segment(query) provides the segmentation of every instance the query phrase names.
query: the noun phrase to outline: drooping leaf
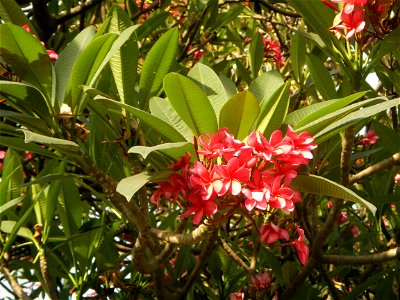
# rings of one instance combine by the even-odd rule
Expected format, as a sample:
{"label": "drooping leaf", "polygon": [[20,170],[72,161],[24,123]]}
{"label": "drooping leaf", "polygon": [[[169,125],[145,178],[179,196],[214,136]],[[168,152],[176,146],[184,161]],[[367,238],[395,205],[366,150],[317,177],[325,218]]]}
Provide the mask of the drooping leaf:
{"label": "drooping leaf", "polygon": [[79,149],[79,145],[74,142],[68,140],[51,137],[35,133],[27,130],[21,129],[25,136],[25,141],[26,143],[33,142],[41,144],[50,145],[57,145],[64,146],[73,147],[72,149],[78,150]]}
{"label": "drooping leaf", "polygon": [[140,102],[139,107],[142,108],[147,109],[149,99],[157,94],[163,86],[163,77],[167,74],[176,58],[178,47],[178,33],[177,28],[173,28],[164,34],[153,46],[147,55],[142,69],[139,84]]}
{"label": "drooping leaf", "polygon": [[400,98],[395,98],[397,99],[390,100],[367,107],[360,110],[355,111],[347,115],[323,129],[314,136],[317,142],[323,141],[342,130],[362,120],[364,120],[372,116],[387,110],[391,108],[391,107],[395,107],[400,105]]}
{"label": "drooping leaf", "polygon": [[140,173],[133,176],[131,176],[121,180],[118,185],[116,190],[128,200],[126,201],[130,201],[133,195],[148,182],[150,181],[151,176],[145,173]]}
{"label": "drooping leaf", "polygon": [[[144,111],[128,105],[106,98],[100,96],[96,96],[94,100],[104,100],[109,101],[115,105],[113,107],[118,106],[125,109],[134,116],[139,119],[145,124],[157,132],[168,141],[175,142],[184,141],[185,139],[177,130],[167,123],[161,119],[154,116]],[[110,107],[108,108],[111,110],[114,108]]]}
{"label": "drooping leaf", "polygon": [[23,83],[7,81],[0,81],[0,94],[4,97],[22,112],[26,112],[27,107],[31,111],[35,113],[38,117],[42,118],[47,121],[51,124],[51,115],[48,107],[45,100],[40,92],[34,87]]}
{"label": "drooping leaf", "polygon": [[364,91],[339,99],[335,99],[313,104],[300,109],[293,112],[287,115],[285,119],[285,123],[294,126],[294,128],[298,128],[310,123],[329,114],[329,113],[337,111],[350,104],[363,96],[368,92]]}
{"label": "drooping leaf", "polygon": [[214,110],[204,91],[188,78],[176,73],[170,73],[164,77],[164,89],[171,104],[182,119],[192,130],[192,132],[198,136],[204,133],[212,134],[216,132],[218,127]]}
{"label": "drooping leaf", "polygon": [[34,27],[29,20],[25,15],[21,9],[21,7],[14,1],[16,0],[0,0],[0,18],[6,23],[12,23],[19,26],[28,25],[29,25],[31,33],[37,35],[37,34]]}
{"label": "drooping leaf", "polygon": [[230,99],[225,104],[221,110],[220,118],[219,123],[220,128],[226,127],[229,128],[229,132],[234,135],[237,139],[241,140],[245,138],[249,133],[260,111],[259,105],[257,100],[252,93],[247,91],[244,91],[237,94]]}
{"label": "drooping leaf", "polygon": [[[50,134],[48,126],[46,122],[42,119],[36,117],[32,117],[28,115],[22,113],[18,113],[10,110],[1,110],[0,112],[0,116],[17,124],[19,124],[24,127],[32,131],[43,134]],[[18,129],[14,127],[12,127],[12,128],[15,134],[16,133]],[[6,126],[8,124],[2,124],[1,126],[5,125]]]}
{"label": "drooping leaf", "polygon": [[36,144],[32,143],[25,143],[24,139],[16,137],[2,136],[1,139],[1,145],[9,148],[13,148],[17,150],[24,151],[28,151],[45,156],[45,157],[58,158],[58,156],[54,153]]}
{"label": "drooping leaf", "polygon": [[138,29],[137,32],[137,38],[140,42],[142,40],[151,34],[155,32],[156,29],[165,23],[168,16],[168,12],[164,10],[157,10],[150,14],[149,16]]}
{"label": "drooping leaf", "polygon": [[319,133],[327,127],[344,116],[348,115],[351,112],[361,108],[362,107],[376,103],[379,103],[385,100],[381,99],[368,99],[363,101],[351,104],[346,106],[342,108],[327,114],[324,114],[319,118],[301,127],[296,127],[297,132],[307,131],[313,135],[315,135]]}
{"label": "drooping leaf", "polygon": [[44,96],[49,104],[50,103],[52,88],[52,67],[50,59],[45,48],[37,38],[20,27],[10,23],[0,25],[0,55],[4,60],[22,80],[28,82],[38,89]]}
{"label": "drooping leaf", "polygon": [[351,190],[335,182],[325,178],[319,176],[313,175],[299,175],[294,179],[293,179],[291,187],[296,190],[302,192],[317,194],[338,198],[348,201],[351,201],[357,203],[366,207],[375,215],[376,207],[367,201],[363,199]]}
{"label": "drooping leaf", "polygon": [[13,199],[17,198],[21,196],[21,190],[20,186],[23,181],[23,170],[20,158],[15,150],[11,148],[7,150],[3,163],[2,176],[0,183],[0,205],[3,205],[9,201]]}
{"label": "drooping leaf", "polygon": [[194,147],[192,143],[184,142],[178,142],[176,143],[166,143],[157,145],[152,147],[138,146],[131,147],[128,151],[128,153],[136,153],[141,155],[145,159],[151,152],[158,151],[168,156],[172,159],[178,160],[177,159],[182,156],[187,152],[192,152],[195,156]]}

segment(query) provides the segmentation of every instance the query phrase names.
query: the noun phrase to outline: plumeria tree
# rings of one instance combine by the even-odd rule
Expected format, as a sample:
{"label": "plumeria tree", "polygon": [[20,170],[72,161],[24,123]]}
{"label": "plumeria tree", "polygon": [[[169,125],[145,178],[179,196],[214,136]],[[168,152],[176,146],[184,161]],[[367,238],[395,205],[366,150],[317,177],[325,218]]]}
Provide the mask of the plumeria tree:
{"label": "plumeria tree", "polygon": [[0,0],[1,125],[0,130],[0,265],[2,289],[15,298],[174,299],[319,299],[398,298],[399,272],[400,127],[398,118],[400,81],[400,1],[394,0],[188,1],[111,1],[48,1]]}

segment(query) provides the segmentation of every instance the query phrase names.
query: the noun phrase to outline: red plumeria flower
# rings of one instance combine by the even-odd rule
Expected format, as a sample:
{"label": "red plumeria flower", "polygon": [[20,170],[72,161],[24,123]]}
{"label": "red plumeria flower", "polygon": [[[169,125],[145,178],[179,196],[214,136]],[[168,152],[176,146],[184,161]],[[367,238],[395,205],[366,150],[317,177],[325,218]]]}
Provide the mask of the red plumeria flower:
{"label": "red plumeria flower", "polygon": [[223,166],[215,165],[214,168],[214,172],[218,175],[218,179],[214,180],[213,184],[215,192],[220,196],[225,194],[229,191],[233,195],[238,195],[241,191],[242,187],[240,182],[247,182],[250,178],[251,173],[249,169],[245,165],[241,165],[239,159],[236,157],[234,157],[228,161],[227,165],[221,165]]}
{"label": "red plumeria flower", "polygon": [[337,25],[332,27],[332,29],[336,30],[341,29],[346,30],[346,38],[349,39],[355,34],[364,30],[366,24],[364,20],[363,11],[361,10],[352,11],[352,12],[347,14],[344,10],[339,16],[342,24]]}
{"label": "red plumeria flower", "polygon": [[300,262],[304,265],[308,264],[309,254],[309,248],[307,244],[305,244],[305,241],[304,230],[302,229],[297,225],[296,226],[296,230],[299,235],[299,237],[295,241],[285,244],[287,245],[294,246],[297,252]]}
{"label": "red plumeria flower", "polygon": [[380,137],[375,134],[375,130],[370,130],[365,134],[363,139],[360,142],[360,144],[365,145],[365,144],[369,144],[371,145],[376,143],[379,138]]}
{"label": "red plumeria flower", "polygon": [[259,290],[264,289],[271,285],[271,277],[269,273],[265,272],[261,274],[252,275],[251,278],[251,282],[250,286],[252,289]]}
{"label": "red plumeria flower", "polygon": [[47,53],[52,61],[53,61],[57,60],[59,56],[58,55],[57,53],[52,50],[47,50]]}
{"label": "red plumeria flower", "polygon": [[400,184],[400,174],[396,174],[394,178],[394,181],[399,184]]}
{"label": "red plumeria flower", "polygon": [[245,205],[248,211],[252,211],[255,207],[259,209],[265,210],[267,206],[267,202],[269,202],[270,196],[270,188],[263,180],[261,171],[259,169],[255,169],[253,176],[253,180],[247,182],[247,186],[250,188],[244,188],[241,192],[246,196]]}
{"label": "red plumeria flower", "polygon": [[197,194],[192,194],[188,196],[188,201],[192,203],[191,204],[190,208],[184,212],[181,216],[181,218],[185,218],[194,213],[193,224],[198,224],[201,222],[203,215],[211,216],[215,214],[216,213],[218,209],[216,204],[211,200],[203,200],[200,194],[196,193]]}
{"label": "red plumeria flower", "polygon": [[216,195],[214,191],[213,180],[214,182],[213,174],[213,170],[209,171],[200,161],[196,161],[193,167],[189,170],[190,182],[192,187],[200,192],[204,200],[208,200],[213,199]]}
{"label": "red plumeria flower", "polygon": [[234,293],[230,293],[230,300],[244,300],[245,294],[242,292],[232,292]]}
{"label": "red plumeria flower", "polygon": [[367,4],[368,0],[330,0],[334,3],[344,3],[343,11],[347,14],[351,14],[353,11],[355,7],[365,6],[363,5]]}
{"label": "red plumeria flower", "polygon": [[260,229],[260,243],[264,242],[264,241],[268,244],[272,244],[276,242],[278,239],[282,239],[289,240],[289,235],[287,231],[281,228],[280,228],[272,223],[267,223],[269,224],[263,224]]}

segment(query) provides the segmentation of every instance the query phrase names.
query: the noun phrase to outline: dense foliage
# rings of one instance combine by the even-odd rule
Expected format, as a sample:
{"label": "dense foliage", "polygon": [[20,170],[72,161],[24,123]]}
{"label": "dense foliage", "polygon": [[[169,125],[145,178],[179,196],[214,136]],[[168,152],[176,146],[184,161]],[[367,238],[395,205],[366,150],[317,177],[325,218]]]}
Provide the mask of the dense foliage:
{"label": "dense foliage", "polygon": [[0,267],[2,288],[18,298],[171,299],[397,299],[400,282],[399,248],[400,232],[400,128],[398,115],[400,104],[400,2],[396,0],[291,0],[227,1],[217,0],[135,1],[90,0],[82,1],[0,0]]}

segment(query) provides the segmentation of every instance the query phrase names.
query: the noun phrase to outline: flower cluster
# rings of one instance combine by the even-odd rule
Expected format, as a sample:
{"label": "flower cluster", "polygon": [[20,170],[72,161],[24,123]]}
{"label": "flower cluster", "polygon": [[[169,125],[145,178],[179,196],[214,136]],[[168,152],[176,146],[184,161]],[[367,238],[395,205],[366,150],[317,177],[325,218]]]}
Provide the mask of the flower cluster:
{"label": "flower cluster", "polygon": [[[265,57],[267,61],[271,61],[275,63],[280,69],[284,64],[284,58],[282,54],[280,45],[278,41],[264,35],[262,35],[264,50],[264,57]],[[246,38],[245,41],[245,45],[247,45],[251,43],[251,38]]]}
{"label": "flower cluster", "polygon": [[[52,50],[47,50],[47,53],[49,57],[52,61],[54,61],[58,59],[58,54]],[[30,27],[31,26],[27,25],[28,24],[22,26],[23,29],[30,33],[31,32]],[[44,46],[45,46],[44,42],[40,41],[40,43]],[[35,36],[34,34],[33,36],[37,38],[36,34]]]}
{"label": "flower cluster", "polygon": [[[289,125],[285,138],[280,130],[273,132],[269,140],[260,133],[252,132],[245,142],[237,140],[230,134],[226,128],[221,129],[214,135],[205,134],[199,137],[198,141],[201,147],[197,150],[200,160],[195,161],[193,165],[190,164],[191,157],[188,153],[169,168],[182,172],[170,175],[168,182],[159,182],[160,187],[151,197],[152,203],[159,203],[161,196],[174,202],[178,201],[183,206],[190,206],[181,217],[186,217],[195,212],[193,223],[197,225],[201,222],[203,215],[210,216],[214,215],[219,208],[244,206],[249,212],[254,209],[265,210],[269,208],[283,209],[288,212],[294,211],[294,203],[301,201],[300,193],[290,188],[291,180],[295,178],[301,165],[306,165],[313,156],[311,152],[316,146],[313,142],[313,137],[307,133],[296,134]],[[179,195],[187,202],[181,202]]]}
{"label": "flower cluster", "polygon": [[[184,218],[194,213],[193,224],[199,224],[205,216],[210,217],[221,211],[243,209],[249,212],[256,210],[260,212],[270,212],[274,209],[280,209],[287,212],[293,212],[295,203],[301,201],[301,194],[290,187],[292,181],[296,176],[301,165],[306,165],[313,156],[311,152],[316,146],[313,142],[313,137],[307,132],[296,134],[289,125],[285,137],[281,130],[274,131],[269,140],[259,132],[252,132],[247,138],[245,142],[235,139],[233,135],[229,134],[227,129],[223,128],[213,135],[205,134],[201,135],[196,142],[198,159],[192,164],[190,154],[181,157],[169,169],[174,171],[166,182],[159,182],[159,187],[150,198],[151,202],[160,205],[161,198],[177,203],[187,210],[180,216]],[[261,242],[265,241],[270,245],[280,239],[289,240],[288,232],[271,223],[261,225],[259,232]],[[298,252],[300,261],[305,264],[308,258],[308,247],[304,241],[304,233],[300,228],[296,227],[299,238],[293,242],[284,245],[293,246]]]}
{"label": "flower cluster", "polygon": [[280,69],[284,64],[284,58],[282,54],[280,45],[278,41],[276,40],[272,40],[271,38],[263,36],[264,50],[264,56],[267,58],[272,58],[272,59],[277,65]]}
{"label": "flower cluster", "polygon": [[[334,23],[331,29],[341,35],[341,31],[345,32],[343,35],[347,40],[359,33],[368,33],[371,35],[366,39],[356,39],[360,42],[365,42],[371,38],[375,38],[383,34],[387,34],[399,25],[399,9],[394,9],[397,0],[388,1],[368,0],[322,0],[322,2],[332,9],[339,12],[334,21]],[[339,3],[339,8],[335,5]]]}
{"label": "flower cluster", "polygon": [[359,144],[364,145],[368,145],[366,144],[372,145],[376,143],[379,139],[379,137],[380,136],[376,135],[375,130],[369,130],[368,132],[364,134],[362,139],[359,142]]}

